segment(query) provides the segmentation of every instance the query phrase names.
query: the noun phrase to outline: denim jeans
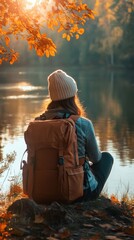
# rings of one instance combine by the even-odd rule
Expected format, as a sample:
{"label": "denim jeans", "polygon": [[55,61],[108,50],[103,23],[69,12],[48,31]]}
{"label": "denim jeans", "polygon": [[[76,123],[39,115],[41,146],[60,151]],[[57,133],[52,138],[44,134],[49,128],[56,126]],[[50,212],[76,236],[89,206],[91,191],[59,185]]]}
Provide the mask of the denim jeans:
{"label": "denim jeans", "polygon": [[96,163],[92,165],[91,166],[92,173],[93,173],[98,183],[98,184],[95,190],[91,191],[90,186],[88,189],[84,190],[84,196],[77,201],[84,201],[93,200],[97,199],[101,192],[108,177],[111,171],[113,163],[113,158],[111,154],[107,152],[102,152],[102,156],[99,162]]}

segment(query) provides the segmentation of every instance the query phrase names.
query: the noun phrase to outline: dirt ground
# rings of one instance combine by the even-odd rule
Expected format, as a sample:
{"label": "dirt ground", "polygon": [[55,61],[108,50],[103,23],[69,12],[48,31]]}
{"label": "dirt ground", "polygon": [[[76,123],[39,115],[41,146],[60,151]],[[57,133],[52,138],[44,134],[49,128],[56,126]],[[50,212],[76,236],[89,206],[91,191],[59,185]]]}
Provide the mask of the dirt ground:
{"label": "dirt ground", "polygon": [[9,206],[6,213],[1,214],[0,219],[0,239],[11,239],[36,240],[40,239],[55,240],[61,239],[80,240],[101,240],[105,239],[110,240],[118,240],[122,239],[127,240],[134,240],[134,207],[133,203],[128,204],[124,201],[120,202],[114,196],[110,199],[102,196],[97,199],[97,200],[88,202],[71,204],[72,205],[59,204],[56,202],[54,202],[50,205],[44,206],[38,205],[34,202],[26,198],[19,199]]}

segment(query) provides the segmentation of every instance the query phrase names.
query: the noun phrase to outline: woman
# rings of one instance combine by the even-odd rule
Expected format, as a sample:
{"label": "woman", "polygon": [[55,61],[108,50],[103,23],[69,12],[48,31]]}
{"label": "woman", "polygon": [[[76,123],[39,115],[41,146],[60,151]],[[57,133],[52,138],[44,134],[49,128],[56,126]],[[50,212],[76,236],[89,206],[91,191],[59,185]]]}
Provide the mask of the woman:
{"label": "woman", "polygon": [[85,113],[83,108],[77,96],[77,85],[74,79],[61,70],[57,70],[48,76],[48,88],[51,102],[47,105],[47,110],[43,114],[36,118],[36,120],[42,120],[58,118],[67,118],[71,115],[77,115],[79,116],[76,122],[76,126],[78,147],[78,152],[79,158],[85,157],[86,159],[83,165],[84,173],[84,186],[83,184],[84,192],[84,196],[79,200],[92,200],[97,198],[101,192],[106,181],[110,173],[113,163],[113,158],[110,153],[106,152],[102,152],[99,150],[95,136],[94,129],[91,121],[85,117]]}

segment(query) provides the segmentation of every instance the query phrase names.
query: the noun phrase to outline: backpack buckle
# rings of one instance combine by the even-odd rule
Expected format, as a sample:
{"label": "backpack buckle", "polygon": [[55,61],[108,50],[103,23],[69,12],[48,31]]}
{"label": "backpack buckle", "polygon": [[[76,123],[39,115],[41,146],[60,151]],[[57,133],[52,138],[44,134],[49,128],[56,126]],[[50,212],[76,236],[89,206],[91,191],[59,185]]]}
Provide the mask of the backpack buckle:
{"label": "backpack buckle", "polygon": [[64,160],[63,156],[59,156],[58,164],[60,165],[64,165]]}

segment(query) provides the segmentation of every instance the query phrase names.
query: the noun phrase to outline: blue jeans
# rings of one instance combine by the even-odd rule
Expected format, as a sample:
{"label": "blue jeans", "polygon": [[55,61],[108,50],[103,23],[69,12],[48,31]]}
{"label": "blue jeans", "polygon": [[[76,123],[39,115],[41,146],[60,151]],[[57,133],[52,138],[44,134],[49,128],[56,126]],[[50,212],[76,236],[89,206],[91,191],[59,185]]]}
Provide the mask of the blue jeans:
{"label": "blue jeans", "polygon": [[84,201],[93,200],[97,199],[101,192],[108,177],[111,171],[113,163],[113,159],[114,160],[111,154],[107,152],[102,152],[102,156],[100,161],[96,163],[91,166],[92,173],[93,173],[98,183],[98,184],[95,190],[91,191],[90,186],[88,189],[84,190],[84,196],[77,201]]}

